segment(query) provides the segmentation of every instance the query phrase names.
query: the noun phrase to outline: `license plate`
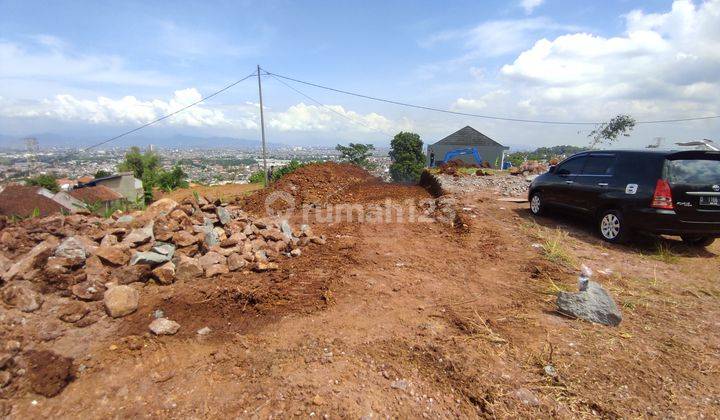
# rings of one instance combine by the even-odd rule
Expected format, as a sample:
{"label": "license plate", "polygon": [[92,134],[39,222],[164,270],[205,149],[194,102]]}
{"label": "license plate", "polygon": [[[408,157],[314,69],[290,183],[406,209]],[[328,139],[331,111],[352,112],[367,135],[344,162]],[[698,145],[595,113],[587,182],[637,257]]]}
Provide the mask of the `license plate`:
{"label": "license plate", "polygon": [[700,199],[700,205],[711,206],[720,206],[720,196],[701,196]]}

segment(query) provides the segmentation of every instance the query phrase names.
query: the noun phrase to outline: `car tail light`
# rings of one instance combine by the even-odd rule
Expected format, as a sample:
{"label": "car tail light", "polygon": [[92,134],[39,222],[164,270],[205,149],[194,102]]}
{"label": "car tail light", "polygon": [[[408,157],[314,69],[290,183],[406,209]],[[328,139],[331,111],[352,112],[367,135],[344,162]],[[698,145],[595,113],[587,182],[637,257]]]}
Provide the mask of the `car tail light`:
{"label": "car tail light", "polygon": [[652,201],[651,207],[655,208],[673,210],[671,189],[669,183],[664,179],[658,179],[654,193]]}

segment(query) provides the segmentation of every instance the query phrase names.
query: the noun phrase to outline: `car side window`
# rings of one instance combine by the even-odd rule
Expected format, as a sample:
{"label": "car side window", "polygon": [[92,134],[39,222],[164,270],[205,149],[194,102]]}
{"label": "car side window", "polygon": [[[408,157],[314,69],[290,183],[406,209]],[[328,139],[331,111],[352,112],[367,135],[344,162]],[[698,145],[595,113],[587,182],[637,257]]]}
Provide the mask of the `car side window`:
{"label": "car side window", "polygon": [[585,175],[594,175],[598,176],[607,175],[612,175],[615,157],[611,155],[597,155],[595,156],[589,156],[583,169],[582,174]]}
{"label": "car side window", "polygon": [[581,172],[586,160],[586,156],[582,156],[575,158],[573,158],[565,162],[561,163],[555,172],[558,175],[570,175],[577,174],[581,173]]}

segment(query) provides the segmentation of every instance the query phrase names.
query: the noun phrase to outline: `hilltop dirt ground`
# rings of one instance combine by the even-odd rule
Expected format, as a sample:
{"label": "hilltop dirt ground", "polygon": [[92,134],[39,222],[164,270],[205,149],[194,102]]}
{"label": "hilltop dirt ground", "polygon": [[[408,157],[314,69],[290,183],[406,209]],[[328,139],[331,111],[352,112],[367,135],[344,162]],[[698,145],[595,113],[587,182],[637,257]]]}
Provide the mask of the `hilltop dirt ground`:
{"label": "hilltop dirt ground", "polygon": [[[280,261],[279,271],[260,273],[229,273],[217,278],[143,287],[138,311],[119,320],[106,317],[85,328],[51,324],[63,333],[47,340],[48,321],[54,320],[49,303],[30,315],[4,308],[2,338],[21,341],[23,351],[49,349],[74,359],[75,379],[58,395],[49,399],[33,393],[19,379],[1,391],[3,413],[13,418],[124,417],[222,418],[317,417],[333,418],[562,417],[720,417],[720,242],[705,251],[692,251],[673,240],[647,241],[631,246],[609,246],[600,241],[586,225],[567,217],[532,219],[525,203],[500,202],[493,192],[481,189],[453,193],[460,214],[454,226],[443,223],[312,223],[313,230],[326,236],[327,244],[307,246],[300,257]],[[422,187],[383,184],[373,178],[333,172],[328,185],[278,184],[302,202],[368,204],[432,199]],[[555,291],[576,289],[578,267],[582,262],[593,269],[597,281],[611,292],[625,317],[618,328],[605,327],[563,317],[554,311]],[[148,326],[158,308],[182,326],[176,335],[160,337],[149,335]],[[249,210],[260,211],[262,199],[251,196],[245,203]],[[212,329],[206,337],[195,334],[203,326]],[[296,212],[291,223],[300,223]]]}

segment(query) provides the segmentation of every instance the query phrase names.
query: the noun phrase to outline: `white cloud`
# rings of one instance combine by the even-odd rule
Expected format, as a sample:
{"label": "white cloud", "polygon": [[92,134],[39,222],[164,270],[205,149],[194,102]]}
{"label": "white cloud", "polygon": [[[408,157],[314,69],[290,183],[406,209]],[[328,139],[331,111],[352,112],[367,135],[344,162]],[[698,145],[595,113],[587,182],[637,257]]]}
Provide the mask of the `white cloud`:
{"label": "white cloud", "polygon": [[[133,96],[126,96],[119,99],[113,99],[101,96],[94,99],[81,99],[69,94],[59,94],[54,97],[40,101],[27,101],[21,102],[0,98],[0,117],[43,117],[63,121],[80,121],[94,124],[131,125],[145,124],[199,100],[202,96],[198,90],[194,88],[175,91],[170,100],[155,99],[143,101]],[[241,113],[237,118],[229,118],[224,111],[200,103],[169,118],[164,123],[180,126],[195,127],[213,127],[232,126],[248,129],[257,128],[257,124],[246,106],[231,111]]]}
{"label": "white cloud", "polygon": [[529,15],[530,14],[534,11],[534,9],[538,7],[544,3],[544,0],[523,0],[520,2],[520,6],[524,9],[525,13]]}
{"label": "white cloud", "polygon": [[32,37],[33,43],[23,44],[0,39],[0,82],[9,84],[19,80],[30,81],[50,81],[62,83],[103,83],[119,85],[142,86],[165,86],[175,81],[154,71],[139,71],[128,69],[123,59],[117,56],[109,55],[98,55],[76,54],[70,51],[66,43],[60,39],[49,35],[37,35]]}
{"label": "white cloud", "polygon": [[545,17],[487,21],[468,29],[443,31],[432,35],[421,42],[421,46],[429,48],[440,43],[453,42],[460,42],[464,49],[469,51],[472,58],[484,56],[498,56],[519,51],[531,45],[537,34],[568,30],[576,30],[577,27],[559,24]]}
{"label": "white cloud", "polygon": [[[648,119],[716,114],[720,113],[720,6],[720,0],[713,0],[698,4],[688,1],[675,1],[667,13],[647,14],[637,9],[625,15],[626,30],[618,36],[607,37],[585,32],[570,33],[551,39],[540,39],[530,48],[521,53],[510,63],[502,66],[496,85],[512,90],[510,97],[493,102],[495,114],[521,116],[530,109],[544,116],[555,118],[603,120],[617,113],[629,113],[641,119]],[[456,101],[455,107],[475,110],[479,104],[488,103],[481,97],[476,98],[464,96]]]}
{"label": "white cloud", "polygon": [[185,59],[206,56],[216,57],[220,55],[235,57],[245,56],[259,51],[259,47],[251,43],[243,43],[241,39],[230,40],[222,37],[215,33],[194,28],[182,27],[171,21],[162,21],[158,23],[159,31],[158,39],[160,52],[179,59]]}
{"label": "white cloud", "polygon": [[271,113],[267,125],[280,131],[342,131],[347,130],[365,132],[381,132],[388,133],[397,128],[398,124],[379,114],[375,113],[362,114],[346,109],[339,105],[328,105],[324,107],[302,103],[288,107],[287,111]]}

